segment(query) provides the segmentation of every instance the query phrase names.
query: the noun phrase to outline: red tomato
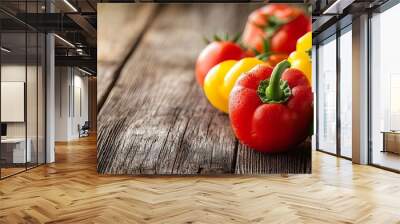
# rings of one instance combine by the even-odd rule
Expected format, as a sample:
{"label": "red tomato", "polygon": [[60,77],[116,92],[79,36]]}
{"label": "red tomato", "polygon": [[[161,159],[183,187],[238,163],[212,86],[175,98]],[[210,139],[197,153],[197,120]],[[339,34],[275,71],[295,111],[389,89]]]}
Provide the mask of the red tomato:
{"label": "red tomato", "polygon": [[201,52],[197,59],[196,66],[196,79],[200,86],[203,86],[204,79],[210,69],[221,62],[228,60],[239,60],[245,57],[246,53],[244,49],[242,49],[240,45],[235,43],[231,41],[213,41]]}
{"label": "red tomato", "polygon": [[304,35],[306,33],[311,30],[311,20],[302,9],[292,6],[284,4],[269,4],[251,13],[248,19],[243,35],[243,43],[249,47],[256,50],[261,53],[266,52],[284,53],[289,54],[295,50],[297,39]]}

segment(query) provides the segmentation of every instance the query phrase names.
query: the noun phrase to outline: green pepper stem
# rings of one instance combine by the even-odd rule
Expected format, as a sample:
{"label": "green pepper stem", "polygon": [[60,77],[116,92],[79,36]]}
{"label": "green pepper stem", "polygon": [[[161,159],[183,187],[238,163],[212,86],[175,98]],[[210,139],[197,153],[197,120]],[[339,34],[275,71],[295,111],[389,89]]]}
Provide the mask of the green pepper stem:
{"label": "green pepper stem", "polygon": [[272,72],[268,87],[265,90],[266,97],[274,101],[281,101],[284,97],[284,92],[280,85],[280,82],[282,74],[285,70],[291,66],[290,62],[286,60],[282,61],[276,65]]}
{"label": "green pepper stem", "polygon": [[266,62],[272,54],[272,52],[266,52],[259,54],[255,57],[258,59],[262,61]]}

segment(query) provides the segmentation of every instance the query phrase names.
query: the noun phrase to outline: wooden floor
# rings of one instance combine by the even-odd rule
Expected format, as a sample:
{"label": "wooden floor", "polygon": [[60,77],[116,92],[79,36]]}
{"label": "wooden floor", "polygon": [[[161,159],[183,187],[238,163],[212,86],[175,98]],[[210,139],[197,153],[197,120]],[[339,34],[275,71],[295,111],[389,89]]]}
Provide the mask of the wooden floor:
{"label": "wooden floor", "polygon": [[[18,173],[26,171],[27,169],[31,169],[37,166],[36,162],[35,164],[31,163],[26,163],[27,167],[25,167],[25,164],[18,164],[18,167],[5,167],[7,168],[2,167],[1,170],[1,178],[5,178],[9,176],[14,175]],[[15,166],[15,164],[11,164],[14,166]]]}
{"label": "wooden floor", "polygon": [[307,141],[289,152],[277,154],[266,154],[258,153],[239,143],[232,132],[228,116],[218,111],[208,103],[201,89],[195,81],[194,68],[196,57],[205,46],[203,36],[211,37],[215,34],[229,33],[234,35],[242,30],[249,14],[262,4],[242,3],[244,4],[165,4],[161,5],[149,4],[145,5],[133,4],[98,4],[98,31],[99,42],[98,47],[98,97],[100,110],[98,116],[98,172],[105,174],[177,174],[181,175],[214,174],[306,173],[311,172],[311,143]]}
{"label": "wooden floor", "polygon": [[376,150],[374,150],[373,153],[373,163],[378,165],[390,168],[396,170],[400,170],[400,155],[395,153],[389,152],[383,152]]}
{"label": "wooden floor", "polygon": [[26,170],[24,166],[23,168],[19,167],[15,168],[11,167],[12,168],[9,167],[5,168],[1,168],[1,177],[3,178],[17,173],[22,172]]}
{"label": "wooden floor", "polygon": [[291,175],[284,177],[278,175],[254,177],[239,176],[221,177],[138,177],[98,175],[96,171],[96,142],[94,136],[66,144],[58,144],[56,150],[56,163],[39,167],[0,181],[0,223],[158,223],[375,223],[400,223],[400,175],[369,166],[352,165],[350,161],[313,151],[313,174],[305,175]]}

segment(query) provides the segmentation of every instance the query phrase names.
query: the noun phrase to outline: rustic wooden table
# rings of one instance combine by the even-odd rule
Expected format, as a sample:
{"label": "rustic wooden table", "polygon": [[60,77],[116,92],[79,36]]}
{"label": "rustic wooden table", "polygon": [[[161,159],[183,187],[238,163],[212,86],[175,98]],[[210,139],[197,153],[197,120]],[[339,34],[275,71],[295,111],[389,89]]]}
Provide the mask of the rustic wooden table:
{"label": "rustic wooden table", "polygon": [[227,32],[233,34],[241,31],[249,13],[261,5],[257,4],[245,3],[241,4],[172,4],[168,5],[142,4],[98,4],[98,172],[105,174],[184,174],[188,175],[199,174],[254,174],[277,173],[311,173],[311,153],[310,144],[305,144],[289,153],[267,155],[256,152],[239,143],[231,129],[228,116],[214,109],[207,101],[195,80],[194,73],[194,63],[198,54],[205,45],[202,39],[204,35],[210,37],[215,33]]}

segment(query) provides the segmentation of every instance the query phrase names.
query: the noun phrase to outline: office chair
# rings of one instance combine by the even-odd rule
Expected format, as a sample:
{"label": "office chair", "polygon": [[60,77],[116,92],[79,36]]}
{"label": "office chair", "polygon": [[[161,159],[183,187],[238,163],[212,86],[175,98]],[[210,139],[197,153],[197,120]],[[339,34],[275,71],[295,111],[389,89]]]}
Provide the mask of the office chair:
{"label": "office chair", "polygon": [[85,121],[84,126],[83,124],[81,128],[79,124],[78,126],[79,134],[79,138],[82,137],[87,137],[89,134],[90,124],[89,126],[89,121]]}

